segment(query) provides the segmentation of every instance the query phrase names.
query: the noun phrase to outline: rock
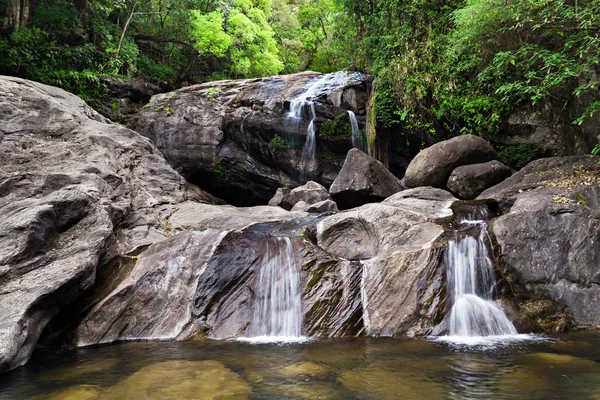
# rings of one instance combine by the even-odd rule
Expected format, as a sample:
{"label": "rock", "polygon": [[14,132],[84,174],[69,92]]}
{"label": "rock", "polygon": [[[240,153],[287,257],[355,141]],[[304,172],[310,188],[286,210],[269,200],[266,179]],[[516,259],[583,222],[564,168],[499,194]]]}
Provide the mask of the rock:
{"label": "rock", "polygon": [[69,381],[78,379],[104,371],[114,369],[121,361],[115,357],[110,359],[103,359],[90,361],[44,371],[41,375],[40,379],[43,381]]}
{"label": "rock", "polygon": [[69,387],[65,389],[62,389],[47,395],[36,396],[31,400],[97,400],[101,392],[101,388],[94,385],[89,385],[83,384]]}
{"label": "rock", "polygon": [[299,201],[292,207],[291,211],[306,211],[310,205],[307,203],[303,201]]}
{"label": "rock", "polygon": [[600,316],[597,311],[600,304],[600,274],[596,267],[600,262],[600,167],[593,156],[551,158],[534,161],[510,178],[496,186],[485,191],[479,197],[489,197],[499,202],[507,212],[492,223],[493,231],[501,248],[500,258],[520,284],[530,288],[530,295],[537,299],[549,299],[564,309],[570,317],[575,328],[600,327]]}
{"label": "rock", "polygon": [[407,169],[405,175],[405,184],[410,187],[429,186],[444,188],[452,171],[459,166],[482,163],[499,159],[498,155],[490,143],[480,137],[468,134],[460,136],[444,141],[435,144],[423,150],[412,160]]}
{"label": "rock", "polygon": [[166,400],[176,400],[188,398],[197,398],[200,393],[203,399],[212,400],[227,398],[228,399],[247,399],[250,395],[251,389],[249,385],[241,379],[239,375],[228,369],[221,363],[214,361],[189,361],[178,360],[162,362],[145,367],[106,390],[99,396],[98,400],[145,399],[159,398]]}
{"label": "rock", "polygon": [[[247,206],[266,204],[278,188],[285,186],[296,187],[307,177],[327,187],[331,185],[340,169],[339,161],[318,156],[324,154],[342,157],[352,145],[350,135],[340,140],[318,136],[320,127],[324,122],[346,116],[347,110],[353,110],[363,125],[365,120],[365,103],[372,78],[355,72],[334,91],[330,90],[314,98],[317,117],[317,166],[305,171],[301,162],[308,120],[294,121],[289,118],[289,102],[304,88],[324,75],[313,72],[302,73],[257,79],[231,80],[205,83],[154,96],[148,106],[140,112],[137,130],[154,141],[171,165],[190,181],[197,184],[234,205]],[[342,103],[334,100],[350,86],[355,93]]]}
{"label": "rock", "polygon": [[500,162],[500,161],[495,160],[485,163],[475,164],[460,166],[454,169],[449,177],[446,185],[448,189],[455,193],[459,198],[469,200],[473,199],[486,189],[491,187],[501,182],[512,175],[511,169]]}
{"label": "rock", "polygon": [[439,267],[440,252],[436,242],[441,240],[444,228],[436,222],[452,215],[451,204],[456,200],[449,192],[432,188],[419,188],[398,193],[379,204],[370,204],[328,217],[317,224],[317,244],[332,255],[352,260],[362,260],[363,271],[361,285],[365,329],[367,334],[388,336],[397,335],[411,331],[424,333],[439,324],[446,298],[445,285]]}
{"label": "rock", "polygon": [[[302,201],[307,206],[329,199],[329,194],[326,188],[316,182],[310,181],[304,185],[298,187],[291,190],[288,194],[283,196],[281,203],[281,207],[289,210],[293,208],[298,202]],[[297,210],[305,211],[305,209],[298,208]]]}
{"label": "rock", "polygon": [[292,377],[303,376],[316,376],[324,374],[330,371],[328,368],[322,365],[313,362],[307,361],[309,362],[302,362],[286,366],[278,371],[283,375]]}
{"label": "rock", "polygon": [[283,187],[284,188],[279,188],[277,189],[275,194],[268,204],[270,206],[281,206],[284,197],[290,193],[291,192],[291,188],[287,188]]}
{"label": "rock", "polygon": [[342,384],[346,387],[362,394],[369,398],[375,398],[384,400],[391,399],[398,399],[400,393],[402,398],[418,399],[445,398],[449,390],[446,386],[430,379],[425,380],[417,374],[412,374],[405,372],[395,372],[379,369],[370,369],[368,370],[358,370],[344,371],[341,375],[340,379]]}
{"label": "rock", "polygon": [[0,132],[5,136],[0,145],[0,282],[2,288],[0,300],[0,371],[9,370],[27,361],[48,321],[61,309],[73,302],[94,284],[97,268],[118,254],[126,254],[138,246],[165,239],[165,216],[161,211],[162,206],[189,200],[212,201],[202,191],[191,186],[167,164],[156,148],[149,140],[130,130],[111,123],[90,108],[80,99],[60,89],[17,78],[0,77]]}
{"label": "rock", "polygon": [[319,213],[334,212],[332,213],[338,212],[338,208],[336,203],[332,200],[326,200],[310,205],[306,210],[306,212],[311,213]]}
{"label": "rock", "polygon": [[378,202],[401,190],[400,181],[385,168],[385,166],[378,161],[357,149],[353,149],[348,152],[342,169],[330,188],[330,193],[333,198],[341,209],[346,209],[360,206],[367,203]]}

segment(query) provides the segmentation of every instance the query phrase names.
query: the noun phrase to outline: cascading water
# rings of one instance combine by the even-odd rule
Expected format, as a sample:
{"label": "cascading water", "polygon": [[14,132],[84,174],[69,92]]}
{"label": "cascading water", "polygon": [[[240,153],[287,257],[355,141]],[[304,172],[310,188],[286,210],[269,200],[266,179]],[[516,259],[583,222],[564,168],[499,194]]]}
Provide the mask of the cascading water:
{"label": "cascading water", "polygon": [[487,235],[487,222],[481,217],[487,217],[487,210],[480,210],[478,216],[470,215],[462,219],[455,233],[455,239],[450,242],[446,253],[445,264],[453,297],[453,303],[449,320],[449,337],[480,337],[517,335],[516,329],[498,305],[492,301],[495,279],[492,262],[489,257],[487,248],[484,240]]}
{"label": "cascading water", "polygon": [[353,148],[356,148],[362,151],[365,151],[365,147],[363,143],[362,137],[361,137],[357,119],[355,114],[353,111],[347,110],[348,114],[351,125],[352,131],[352,142]]}
{"label": "cascading water", "polygon": [[344,86],[348,81],[349,77],[346,72],[337,72],[324,75],[309,82],[305,89],[290,101],[290,110],[287,116],[286,130],[298,135],[302,120],[307,120],[308,124],[306,130],[306,139],[301,159],[302,181],[308,181],[310,172],[317,169],[315,158],[316,140],[316,129],[315,122],[316,118],[315,101],[321,96],[330,92],[335,89]]}
{"label": "cascading water", "polygon": [[274,249],[267,241],[267,246],[263,264],[259,272],[255,292],[257,296],[255,306],[253,320],[249,330],[250,337],[241,339],[253,342],[277,342],[300,341],[306,338],[301,337],[302,322],[301,289],[299,271],[293,252],[291,241],[286,237],[277,237],[277,245]]}

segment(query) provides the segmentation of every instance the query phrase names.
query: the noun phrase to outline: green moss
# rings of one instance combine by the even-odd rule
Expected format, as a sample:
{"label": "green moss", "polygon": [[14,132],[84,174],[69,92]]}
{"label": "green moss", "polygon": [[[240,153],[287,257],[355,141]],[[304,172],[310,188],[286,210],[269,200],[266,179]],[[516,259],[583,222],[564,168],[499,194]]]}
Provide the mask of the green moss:
{"label": "green moss", "polygon": [[271,141],[271,142],[276,148],[285,150],[294,148],[294,143],[293,143],[286,139],[278,135],[275,135]]}
{"label": "green moss", "polygon": [[228,182],[231,177],[231,171],[228,169],[222,164],[216,164],[213,169],[212,173],[214,181],[217,184],[223,184]]}
{"label": "green moss", "polygon": [[539,147],[539,146],[533,143],[522,143],[515,145],[501,145],[497,146],[500,158],[503,163],[516,169],[520,169],[532,161],[541,158],[548,156],[548,149]]}
{"label": "green moss", "polygon": [[581,194],[577,194],[577,200],[580,205],[587,207],[587,203],[584,198]]}
{"label": "green moss", "polygon": [[157,112],[161,112],[164,108],[164,106],[159,106],[155,108],[156,113]]}
{"label": "green moss", "polygon": [[206,93],[206,99],[211,100],[217,94],[222,93],[222,90],[219,88],[209,88]]}
{"label": "green moss", "polygon": [[326,121],[322,123],[318,130],[319,137],[333,139],[341,139],[350,138],[352,134],[352,128],[348,118],[341,118],[336,120],[330,121]]}
{"label": "green moss", "polygon": [[172,109],[171,108],[171,104],[168,104],[166,108],[165,107],[166,116],[168,117],[172,115],[173,113]]}
{"label": "green moss", "polygon": [[341,157],[327,150],[323,150],[316,153],[316,158],[321,159],[328,160],[326,161],[334,162],[336,161]]}

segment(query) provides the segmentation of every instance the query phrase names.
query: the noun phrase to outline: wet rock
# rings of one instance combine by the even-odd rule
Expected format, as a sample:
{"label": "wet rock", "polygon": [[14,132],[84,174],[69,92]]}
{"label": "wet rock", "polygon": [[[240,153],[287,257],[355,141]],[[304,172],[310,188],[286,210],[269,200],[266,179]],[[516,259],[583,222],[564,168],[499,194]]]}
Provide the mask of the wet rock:
{"label": "wet rock", "polygon": [[312,362],[307,361],[290,365],[283,368],[278,371],[282,374],[291,377],[304,376],[316,376],[324,374],[330,371],[328,368],[322,365]]}
{"label": "wet rock", "polygon": [[[324,147],[325,139],[317,139],[317,164],[305,172],[301,160],[308,122],[304,119],[295,124],[288,119],[290,101],[311,81],[323,75],[315,72],[303,72],[296,74],[254,79],[212,82],[183,88],[170,93],[156,95],[140,114],[137,131],[153,140],[169,162],[189,180],[235,205],[244,206],[266,204],[278,188],[285,186],[298,186],[305,176],[328,187],[333,182],[340,168],[337,163],[318,156],[325,151],[341,156],[352,146],[350,137],[333,146]],[[360,74],[353,74],[350,80],[337,91],[318,97],[316,101],[317,126],[328,120],[333,120],[347,112],[343,107],[350,107],[364,121],[366,96],[361,96],[360,91],[368,92],[371,78]],[[355,92],[345,103],[334,101],[335,93],[341,94],[346,87],[352,87]]]}
{"label": "wet rock", "polygon": [[87,375],[95,374],[104,371],[112,369],[121,362],[119,359],[114,358],[110,359],[106,359],[90,361],[82,363],[77,363],[76,365],[56,368],[42,373],[41,380],[46,381],[68,381],[82,378]]}
{"label": "wet rock", "polygon": [[329,217],[317,224],[317,244],[333,255],[355,260],[362,260],[363,271],[361,286],[361,295],[363,303],[363,318],[366,333],[372,335],[399,335],[410,330],[422,333],[438,323],[446,301],[445,287],[439,268],[439,255],[436,242],[442,238],[445,229],[436,222],[439,218],[452,215],[451,205],[456,199],[443,190],[431,188],[421,188],[394,195],[381,204],[370,204]]}
{"label": "wet rock", "polygon": [[453,170],[449,178],[446,186],[460,198],[468,200],[473,199],[479,195],[482,191],[499,183],[512,175],[511,169],[496,160],[485,163],[475,164],[460,166]]}
{"label": "wet rock", "polygon": [[97,386],[93,385],[88,385],[84,384],[82,385],[78,385],[59,390],[48,395],[36,396],[31,400],[97,400],[101,392],[101,388]]}
{"label": "wet rock", "polygon": [[378,202],[401,190],[400,181],[384,167],[385,166],[375,159],[357,149],[352,149],[348,153],[342,169],[330,188],[330,193],[333,198],[341,209],[346,209],[360,206],[367,203]]}
{"label": "wet rock", "polygon": [[600,168],[592,157],[583,156],[545,159],[534,161],[512,177],[498,185],[485,191],[480,197],[489,197],[498,201],[509,212],[493,221],[493,231],[501,248],[501,259],[518,282],[528,287],[533,298],[551,300],[566,311],[575,327],[600,327],[600,317],[597,312],[600,302],[600,275],[596,267],[600,262]]}
{"label": "wet rock", "polygon": [[158,398],[168,400],[196,398],[200,393],[203,399],[248,399],[251,389],[249,385],[241,379],[239,375],[228,369],[222,364],[216,361],[183,361],[179,360],[158,363],[143,368],[102,393],[98,400],[147,399],[153,399]]}
{"label": "wet rock", "polygon": [[171,168],[150,141],[135,132],[111,123],[90,108],[80,99],[60,89],[17,78],[0,77],[0,131],[5,136],[0,145],[0,281],[3,290],[0,296],[0,371],[11,369],[26,362],[46,324],[58,311],[74,301],[93,285],[98,267],[119,253],[126,253],[138,246],[165,239],[163,205],[190,200],[210,200],[200,190],[189,185]]}
{"label": "wet rock", "polygon": [[340,379],[343,385],[350,389],[367,395],[371,397],[384,400],[391,399],[397,399],[400,393],[402,398],[419,399],[443,398],[447,397],[448,389],[444,384],[436,382],[430,379],[423,379],[417,375],[404,372],[396,372],[377,369],[373,370],[355,370],[343,372]]}
{"label": "wet rock", "polygon": [[490,143],[480,137],[472,135],[463,135],[448,140],[437,143],[423,150],[412,160],[407,169],[404,177],[406,185],[410,187],[429,186],[444,188],[452,171],[459,166],[481,163],[499,159],[498,155]]}
{"label": "wet rock", "polygon": [[305,211],[306,207],[319,202],[324,201],[329,199],[329,194],[326,188],[316,182],[310,181],[309,182],[290,191],[287,195],[283,196],[281,207],[289,210],[293,208],[297,203],[302,201],[306,206],[304,209],[299,207],[295,210]]}

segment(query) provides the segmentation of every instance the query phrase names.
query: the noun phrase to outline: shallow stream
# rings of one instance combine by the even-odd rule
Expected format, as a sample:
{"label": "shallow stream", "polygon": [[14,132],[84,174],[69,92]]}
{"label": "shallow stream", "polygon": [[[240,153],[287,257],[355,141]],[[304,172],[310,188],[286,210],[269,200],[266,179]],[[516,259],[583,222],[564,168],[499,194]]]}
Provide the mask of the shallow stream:
{"label": "shallow stream", "polygon": [[543,340],[515,342],[511,344],[467,346],[429,340],[379,338],[364,338],[321,340],[291,344],[254,344],[220,341],[157,342],[137,342],[74,350],[36,352],[29,364],[6,375],[0,376],[0,399],[203,399],[493,399],[600,399],[600,332],[582,332]]}

